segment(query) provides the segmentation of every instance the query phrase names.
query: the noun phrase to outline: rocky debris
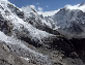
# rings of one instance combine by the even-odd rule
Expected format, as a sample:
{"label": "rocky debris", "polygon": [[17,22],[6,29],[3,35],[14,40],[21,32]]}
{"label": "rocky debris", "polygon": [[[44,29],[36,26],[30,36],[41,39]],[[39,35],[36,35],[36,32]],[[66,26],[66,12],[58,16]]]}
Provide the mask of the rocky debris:
{"label": "rocky debris", "polygon": [[[22,62],[21,59],[18,56],[14,54],[10,51],[9,47],[4,42],[0,42],[0,65],[24,65],[24,64],[26,65],[25,62],[27,62],[26,60],[25,62]],[[27,64],[28,65],[28,64]]]}
{"label": "rocky debris", "polygon": [[[36,57],[38,56],[34,57],[34,54],[29,52],[30,51],[25,52],[27,51],[25,50],[21,48],[21,49],[18,47],[13,45],[12,47],[12,45],[10,46],[4,43],[5,42],[0,42],[0,53],[1,51],[0,56],[0,64],[3,65],[16,65],[14,64],[19,65],[68,65],[68,64],[72,65],[76,65],[81,64],[79,65],[84,65],[82,61],[79,56],[78,57],[76,52],[74,52],[70,53],[68,57],[65,53],[64,55],[64,52],[62,50],[60,51],[56,49],[55,50],[53,49],[44,48],[42,47],[38,48],[34,48],[35,52],[37,49],[37,52],[44,54],[42,55],[47,55],[49,58],[48,63],[49,63],[49,59],[51,63],[52,64],[49,64],[45,63],[44,62],[45,58],[40,57],[42,58],[41,62],[42,61],[41,63],[40,60],[37,60],[41,58],[39,57],[40,58]],[[34,46],[30,47],[33,48],[33,47]],[[15,49],[15,51],[12,50]]]}
{"label": "rocky debris", "polygon": [[[11,50],[11,49],[14,49],[12,48],[10,49],[9,45],[7,45],[4,42],[0,42],[0,65],[40,65],[40,64],[43,65],[42,62],[44,62],[44,61],[42,61],[43,59],[41,60],[42,61],[41,63],[38,61],[38,58],[37,59],[35,57],[32,56],[33,54],[30,55],[30,58],[29,55],[30,54],[29,51],[28,52],[23,52],[27,50],[22,50],[20,51],[20,49],[19,49],[19,52],[17,53],[18,49],[16,51]],[[19,52],[21,52],[21,54],[19,55]],[[46,63],[47,65],[51,65]],[[29,57],[28,59],[27,57]],[[28,54],[26,55],[26,54]],[[36,55],[36,56],[38,56]],[[28,55],[28,56],[27,55]],[[27,57],[26,56],[27,56]],[[39,57],[40,58],[40,57]]]}

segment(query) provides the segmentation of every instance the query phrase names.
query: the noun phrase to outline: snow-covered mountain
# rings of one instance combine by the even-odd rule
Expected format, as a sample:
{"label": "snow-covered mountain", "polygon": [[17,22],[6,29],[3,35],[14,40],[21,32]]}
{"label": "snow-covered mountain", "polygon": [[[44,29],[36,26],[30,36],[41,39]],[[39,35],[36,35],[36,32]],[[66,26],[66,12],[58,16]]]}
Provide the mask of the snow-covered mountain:
{"label": "snow-covered mountain", "polygon": [[[84,65],[84,60],[83,56],[85,56],[85,50],[84,46],[85,46],[84,42],[85,39],[80,37],[82,32],[83,34],[84,32],[84,12],[83,3],[82,5],[72,6],[67,6],[61,9],[57,10],[54,10],[57,12],[55,12],[56,14],[53,13],[52,16],[46,16],[40,15],[36,9],[32,5],[30,6],[19,8],[15,6],[15,5],[11,3],[7,0],[0,0],[0,65],[69,65],[67,64],[74,65]],[[76,39],[68,39],[66,35],[65,37],[66,34],[70,34],[69,38],[70,37],[78,36],[81,39],[74,38]],[[72,9],[72,7],[77,7],[74,9]],[[79,43],[82,41],[82,44]],[[83,8],[83,10],[80,9]],[[81,52],[82,54],[79,53]]]}
{"label": "snow-covered mountain", "polygon": [[[29,64],[27,59],[26,61],[26,58],[30,58],[29,59],[31,63],[35,62],[37,65],[41,64],[44,65],[42,64],[52,65],[52,62],[47,55],[44,55],[39,52],[34,48],[34,51],[32,46],[32,49],[29,44],[30,44],[36,47],[40,47],[42,46],[50,48],[48,47],[50,47],[48,43],[53,43],[51,42],[53,41],[49,40],[54,38],[57,37],[53,34],[60,34],[57,31],[53,30],[54,26],[54,24],[50,21],[48,19],[48,22],[41,16],[37,14],[36,10],[35,10],[31,7],[30,6],[28,12],[25,12],[25,9],[24,11],[21,9],[17,7],[8,1],[6,0],[0,0],[0,37],[1,35],[0,40],[1,42],[0,43],[4,43],[7,48],[5,46],[6,50],[9,49],[11,54],[12,52],[18,56],[19,58],[27,63],[26,65],[30,64],[30,62]],[[3,60],[10,64],[14,64],[17,63],[13,60],[13,59],[1,59]],[[12,60],[16,63],[9,62],[11,61],[9,60]],[[4,51],[3,49],[2,53],[2,55]],[[52,36],[53,38],[51,38]],[[8,53],[7,51],[6,53]],[[2,58],[4,58],[3,56]],[[3,65],[3,62],[2,63]]]}
{"label": "snow-covered mountain", "polygon": [[70,5],[66,5],[64,8],[60,9],[60,11],[53,16],[53,18],[57,26],[59,26],[59,29],[57,30],[61,31],[59,32],[69,37],[70,38],[74,37],[75,38],[79,38],[77,37],[81,38],[79,37],[84,38],[85,38],[85,4],[81,4],[83,5],[79,4],[77,5],[72,6]]}
{"label": "snow-covered mountain", "polygon": [[[37,46],[40,46],[42,44],[43,46],[44,40],[44,39],[49,37],[51,36],[55,36],[52,34],[48,33],[45,31],[37,29],[36,25],[37,27],[40,23],[41,26],[47,26],[47,28],[48,28],[50,24],[48,25],[46,21],[45,20],[41,19],[42,18],[38,16],[38,14],[34,11],[35,10],[31,8],[33,12],[33,14],[31,11],[29,15],[31,16],[27,16],[22,10],[6,0],[0,0],[0,37],[1,35],[0,39],[1,41],[6,43],[6,44],[10,46],[11,50],[10,48],[11,51],[16,53],[21,56],[25,56],[23,58],[26,56],[31,55],[30,58],[32,57],[36,58],[34,59],[42,63],[46,63],[46,64],[50,65],[51,62],[48,61],[51,61],[46,59],[48,59],[47,56],[43,56],[43,55],[29,48],[27,43]],[[23,54],[25,53],[26,55]],[[43,20],[43,22],[41,21]],[[39,20],[39,24],[38,22]]]}
{"label": "snow-covered mountain", "polygon": [[[48,27],[54,30],[57,30],[62,34],[68,37],[69,38],[81,38],[79,37],[84,38],[85,38],[85,33],[84,26],[85,28],[84,23],[84,19],[85,15],[84,17],[85,8],[85,4],[83,3],[75,5],[71,6],[73,5],[67,5],[63,8],[53,11],[44,12],[40,11],[42,12],[36,10],[36,8],[34,8],[35,12],[36,12],[35,17],[33,18],[38,18],[36,15],[37,14],[41,19],[42,22],[44,19],[44,22],[47,26]],[[31,12],[33,11],[29,8],[33,6],[28,6],[26,7],[22,7],[22,10],[25,10],[23,11],[29,13],[29,10]],[[27,18],[29,16],[27,13]],[[37,19],[36,20],[37,22]]]}
{"label": "snow-covered mountain", "polygon": [[[2,30],[0,30],[6,34],[7,33],[11,33],[10,37],[11,36],[20,37],[25,36],[31,39],[32,40],[34,40],[36,38],[35,42],[36,41],[38,41],[39,40],[41,42],[40,40],[43,39],[44,37],[53,36],[55,35],[51,34],[50,33],[50,32],[47,33],[45,29],[47,28],[47,30],[50,29],[50,30],[54,28],[53,27],[50,21],[46,22],[48,21],[44,20],[46,19],[38,15],[36,11],[34,9],[30,8],[31,9],[27,11],[29,12],[24,13],[26,12],[24,12],[20,9],[8,2],[4,2],[6,3],[1,3],[1,5],[2,9],[0,9],[1,13],[1,20],[2,18],[1,22],[2,20],[1,25],[2,29],[1,27]],[[3,2],[3,1],[4,0],[0,1]]]}

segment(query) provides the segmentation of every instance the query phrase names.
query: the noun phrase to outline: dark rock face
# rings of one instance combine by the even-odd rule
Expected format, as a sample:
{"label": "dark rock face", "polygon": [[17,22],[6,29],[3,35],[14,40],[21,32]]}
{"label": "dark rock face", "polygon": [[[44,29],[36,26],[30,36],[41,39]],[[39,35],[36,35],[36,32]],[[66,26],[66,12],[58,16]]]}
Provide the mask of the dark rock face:
{"label": "dark rock face", "polygon": [[84,55],[85,57],[85,39],[84,38],[80,39],[76,39],[74,38],[70,40],[74,46],[75,47],[75,51],[79,54],[80,58],[84,60],[83,61],[85,60]]}
{"label": "dark rock face", "polygon": [[11,35],[11,33],[13,26],[11,22],[10,21],[6,21],[2,16],[0,13],[0,31],[1,31],[8,35]]}
{"label": "dark rock face", "polygon": [[57,31],[45,26],[37,25],[36,28],[41,29],[39,30],[45,31],[51,34],[58,35],[59,35],[61,34]]}
{"label": "dark rock face", "polygon": [[11,4],[9,4],[7,5],[9,9],[19,17],[23,19],[24,17],[24,13],[20,11],[17,7],[15,7]]}

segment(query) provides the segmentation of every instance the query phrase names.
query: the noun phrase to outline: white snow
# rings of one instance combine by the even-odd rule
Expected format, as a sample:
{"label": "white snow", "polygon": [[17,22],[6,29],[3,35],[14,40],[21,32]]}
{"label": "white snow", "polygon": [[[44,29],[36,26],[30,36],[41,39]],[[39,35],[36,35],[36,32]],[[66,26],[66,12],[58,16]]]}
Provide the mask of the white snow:
{"label": "white snow", "polygon": [[[0,41],[2,41],[9,45],[11,44],[11,45],[16,45],[26,50],[28,50],[30,53],[33,53],[35,55],[35,58],[37,56],[45,57],[45,56],[43,56],[43,54],[41,54],[29,48],[29,47],[26,46],[26,45],[24,44],[25,42],[22,41],[21,40],[19,40],[18,39],[12,36],[12,37],[7,36],[4,33],[0,31]],[[24,58],[25,60],[27,60],[27,58]],[[46,56],[47,57],[47,56]]]}
{"label": "white snow", "polygon": [[60,10],[61,9],[49,11],[43,11],[43,8],[38,6],[38,8],[33,5],[28,5],[30,6],[22,7],[21,9],[26,12],[31,13],[29,12],[33,12],[34,11],[30,8],[33,8],[39,15],[43,15],[44,17],[47,16],[45,17],[49,16],[52,16]]}
{"label": "white snow", "polygon": [[[28,29],[26,30],[30,32],[29,35],[27,34],[29,36],[33,37],[31,38],[33,39],[38,38],[36,39],[40,40],[45,37],[51,36],[52,35],[44,31],[39,30],[34,27],[26,22],[23,21],[23,20],[13,13],[11,11],[8,7],[4,8],[9,11],[10,14],[8,15],[4,15],[7,14],[4,12],[6,11],[2,9],[0,10],[2,15],[5,19],[6,20],[10,21],[13,25],[15,27],[12,29],[16,29],[21,32],[22,32],[22,27],[24,27],[26,29]],[[45,23],[46,24],[50,26],[50,24],[49,24],[44,20],[42,20],[43,24]],[[36,15],[37,16],[36,19],[39,17]],[[6,4],[5,6],[7,6]],[[28,9],[28,11],[29,11],[29,10]]]}
{"label": "white snow", "polygon": [[4,3],[9,1],[7,0],[0,0],[1,4],[3,2]]}
{"label": "white snow", "polygon": [[2,32],[0,30],[0,37],[1,35],[0,40],[7,43],[8,44],[16,45],[16,44],[21,46],[23,48],[28,48],[21,42],[23,41],[21,41],[16,38],[7,36]]}
{"label": "white snow", "polygon": [[51,16],[55,15],[59,10],[55,10],[51,11],[38,11],[38,14],[45,16],[43,17]]}
{"label": "white snow", "polygon": [[[52,28],[52,23],[54,23],[54,21],[52,20],[52,18],[49,19],[45,19],[45,17],[54,15],[55,13],[57,13],[59,10],[55,10],[55,11],[47,11],[47,12],[43,12],[43,11],[41,12],[41,11],[36,11],[36,9],[34,9],[36,12],[35,12],[30,8],[30,6],[22,7],[21,9],[24,11],[25,17],[29,18],[29,17],[34,17],[35,18],[35,22],[34,23],[41,23],[44,26],[44,25],[47,25],[49,28]],[[43,15],[43,18],[40,17],[40,15]],[[40,21],[38,21],[39,19]],[[29,13],[32,13],[32,14]],[[50,13],[50,14],[49,14]],[[32,14],[33,14],[33,15]]]}
{"label": "white snow", "polygon": [[85,4],[81,6],[79,5],[81,4],[79,4],[75,5],[71,6],[73,5],[66,5],[65,7],[68,9],[73,10],[74,8],[74,10],[78,9],[83,11],[84,13],[85,11]]}
{"label": "white snow", "polygon": [[[54,15],[54,20],[57,26],[59,26],[58,31],[64,35],[67,36],[67,37],[72,38],[72,37],[75,37],[75,38],[84,38],[85,37],[85,26],[84,25],[85,25],[85,18],[84,15],[82,15],[85,12],[85,4],[82,5],[78,4],[73,6],[72,5],[66,5],[64,8],[60,9],[60,11],[56,15]],[[80,29],[75,29],[78,25]],[[75,27],[72,26],[75,24]],[[81,30],[83,30],[82,32]],[[75,23],[73,24],[73,23]],[[74,29],[75,29],[75,30]],[[81,30],[80,29],[81,29]],[[77,31],[76,31],[77,30]],[[78,33],[78,34],[77,34]]]}
{"label": "white snow", "polygon": [[[44,31],[42,31],[38,29],[37,29],[30,24],[27,24],[29,23],[22,21],[24,20],[20,18],[15,14],[17,13],[13,13],[7,6],[8,3],[12,5],[13,4],[10,3],[6,0],[0,0],[1,1],[0,4],[3,8],[3,9],[0,8],[1,15],[5,18],[3,19],[7,21],[7,22],[11,22],[13,25],[14,26],[13,29],[14,30],[16,31],[17,29],[20,33],[21,32],[23,31],[22,27],[24,27],[26,30],[27,32],[28,30],[29,34],[27,33],[22,32],[28,36],[31,36],[33,38],[31,39],[37,40],[34,38],[38,38],[36,39],[40,40],[41,43],[42,38],[47,37],[53,35],[51,34],[50,34]],[[25,45],[24,43],[27,43],[18,39],[17,38],[16,36],[12,35],[13,36],[8,36],[2,32],[0,30],[0,40],[4,42],[9,45],[14,45],[18,47],[19,45],[19,48],[23,48],[23,49],[28,51],[28,52],[33,54],[34,57],[35,55],[36,59],[38,56],[38,60],[41,60],[43,58],[47,60],[47,56],[44,55],[35,51],[36,50],[33,50]],[[9,15],[8,14],[7,16],[5,11],[8,11]],[[29,58],[24,58],[25,60],[29,60]],[[16,34],[13,30],[12,33],[14,34],[15,33]],[[13,5],[15,8],[16,6]],[[44,23],[43,24],[46,22],[44,21],[43,20]],[[34,7],[32,6],[31,6],[32,8]],[[8,2],[3,2],[6,1]],[[30,10],[32,11],[31,8]]]}
{"label": "white snow", "polygon": [[[4,6],[1,7],[5,7],[3,11],[3,9],[0,9],[0,11],[5,20],[9,21],[13,24],[14,28],[12,29],[16,29],[21,32],[22,30],[22,26],[26,28],[28,32],[29,30],[30,33],[29,34],[34,40],[35,38],[35,36],[38,40],[42,40],[41,39],[50,35],[51,35],[51,34],[44,32],[46,31],[41,31],[37,29],[31,25],[26,22],[25,22],[11,11],[7,6],[7,5],[9,2],[6,3],[5,1],[5,4],[1,4],[0,2],[0,4]],[[32,53],[36,56],[38,56],[45,57],[43,55],[27,47],[23,42],[24,41],[22,41],[18,39],[13,35],[11,37],[6,35],[2,32],[0,30],[0,40],[7,43],[8,44],[16,45],[27,50]],[[9,15],[4,15],[6,14],[5,11],[5,10],[9,11]],[[14,5],[14,7],[15,7],[15,6]],[[28,34],[27,33],[27,35],[28,35]]]}
{"label": "white snow", "polygon": [[[53,34],[46,33],[48,32],[42,31],[40,30],[35,28],[35,27],[30,24],[29,25],[26,21],[25,23],[24,20],[20,18],[7,7],[7,5],[8,3],[12,5],[11,3],[10,3],[6,0],[0,0],[0,5],[5,9],[2,9],[0,8],[1,13],[5,20],[9,21],[14,25],[14,29],[13,27],[14,31],[16,29],[20,32],[22,32],[22,27],[23,27],[30,33],[28,34],[30,35],[26,34],[27,36],[31,36],[31,39],[35,39],[36,41],[35,37],[36,38],[39,40],[40,40],[40,43],[42,38],[43,38],[51,36]],[[29,19],[29,17],[34,15],[35,19],[35,23],[38,23],[39,21],[37,20],[40,20],[41,25],[42,23],[42,25],[46,25],[50,28],[52,28],[52,23],[53,21],[54,24],[54,20],[51,18],[48,20],[45,19],[45,17],[50,16],[52,16],[56,14],[61,10],[59,9],[60,10],[48,11],[44,11],[46,12],[41,11],[37,11],[35,6],[33,5],[29,5],[31,6],[24,7],[23,6],[20,10],[24,11],[25,15],[25,17],[28,17]],[[59,28],[63,29],[68,28],[71,26],[71,21],[75,21],[77,17],[77,10],[74,14],[74,17],[71,18],[71,11],[74,10],[78,9],[83,11],[84,13],[85,11],[85,5],[80,6],[80,4],[78,4],[73,6],[71,5],[66,5],[65,8],[70,10],[67,12],[66,11],[66,15],[63,15],[61,12],[61,14],[57,16],[57,20],[55,21],[57,25],[56,26],[54,29],[59,29]],[[9,15],[6,15],[5,11],[7,11],[5,10],[9,11]],[[41,18],[39,15],[43,15],[44,17]],[[83,19],[82,21],[83,25],[85,23]],[[32,10],[33,9],[37,12],[35,12]],[[33,13],[33,15],[29,14],[32,13]],[[77,20],[76,23],[79,23]],[[12,6],[17,7],[15,5]],[[51,23],[50,21],[51,21],[52,21]]]}
{"label": "white snow", "polygon": [[29,62],[31,60],[29,58],[25,57],[20,57],[20,58],[25,60]]}
{"label": "white snow", "polygon": [[[25,12],[29,14],[31,13],[29,12],[33,12],[35,14],[33,10],[32,10],[33,8],[36,12],[36,9],[34,5],[30,5],[28,6],[20,8]],[[25,13],[25,15],[26,15],[26,14]]]}

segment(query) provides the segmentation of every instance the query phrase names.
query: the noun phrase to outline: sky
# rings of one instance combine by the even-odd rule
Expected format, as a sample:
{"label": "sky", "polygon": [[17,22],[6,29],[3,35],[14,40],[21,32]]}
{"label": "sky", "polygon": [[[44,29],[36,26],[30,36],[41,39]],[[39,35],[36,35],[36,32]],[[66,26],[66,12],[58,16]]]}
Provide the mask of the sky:
{"label": "sky", "polygon": [[47,11],[56,10],[63,7],[68,4],[73,5],[79,4],[80,3],[84,3],[85,1],[85,0],[9,0],[9,1],[19,7],[27,6],[30,5],[34,5],[38,10]]}

